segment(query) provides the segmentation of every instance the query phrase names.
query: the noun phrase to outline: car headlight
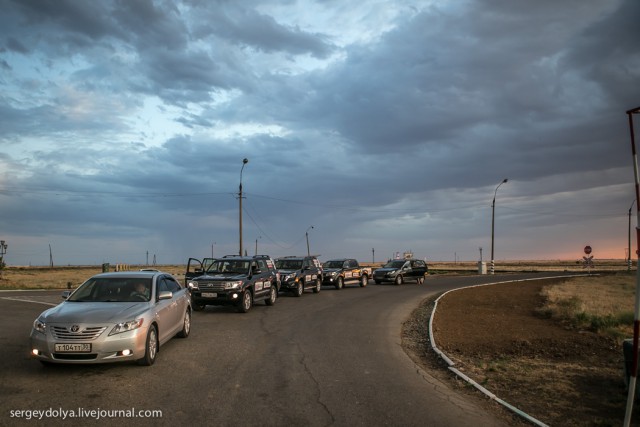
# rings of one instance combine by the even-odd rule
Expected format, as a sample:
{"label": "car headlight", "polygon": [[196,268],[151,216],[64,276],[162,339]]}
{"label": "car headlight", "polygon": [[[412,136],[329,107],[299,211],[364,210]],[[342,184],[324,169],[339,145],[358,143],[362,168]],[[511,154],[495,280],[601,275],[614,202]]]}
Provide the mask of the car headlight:
{"label": "car headlight", "polygon": [[44,322],[39,318],[35,320],[33,324],[33,329],[36,331],[44,334],[46,331],[46,323]]}
{"label": "car headlight", "polygon": [[395,270],[391,271],[387,273],[389,277],[390,276],[392,277],[396,275],[397,275],[398,271],[399,270]]}
{"label": "car headlight", "polygon": [[198,282],[193,281],[189,281],[187,284],[187,287],[190,289],[198,290]]}
{"label": "car headlight", "polygon": [[241,281],[235,281],[233,282],[225,282],[224,285],[225,290],[234,289],[240,288],[243,282]]}
{"label": "car headlight", "polygon": [[134,330],[142,326],[144,319],[140,318],[134,320],[123,322],[116,324],[110,332],[109,335],[113,335]]}

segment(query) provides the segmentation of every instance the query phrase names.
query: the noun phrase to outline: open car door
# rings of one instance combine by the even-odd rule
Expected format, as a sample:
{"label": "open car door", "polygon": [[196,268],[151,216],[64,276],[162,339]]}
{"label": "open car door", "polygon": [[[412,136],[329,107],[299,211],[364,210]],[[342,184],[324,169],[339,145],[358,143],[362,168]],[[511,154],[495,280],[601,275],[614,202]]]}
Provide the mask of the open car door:
{"label": "open car door", "polygon": [[206,273],[206,272],[216,259],[214,258],[205,258],[201,261],[195,258],[189,258],[185,275],[185,280],[184,285],[187,286],[188,281],[193,278],[200,276]]}

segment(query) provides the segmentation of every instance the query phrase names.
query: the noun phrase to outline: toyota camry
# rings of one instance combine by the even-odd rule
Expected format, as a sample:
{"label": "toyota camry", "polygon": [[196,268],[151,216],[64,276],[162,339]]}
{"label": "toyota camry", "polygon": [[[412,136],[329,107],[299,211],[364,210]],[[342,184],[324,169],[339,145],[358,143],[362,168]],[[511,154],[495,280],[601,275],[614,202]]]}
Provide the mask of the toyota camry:
{"label": "toyota camry", "polygon": [[191,326],[191,308],[189,292],[184,288],[169,274],[157,271],[103,273],[93,276],[72,292],[64,291],[62,303],[41,313],[34,322],[31,334],[31,354],[43,363],[73,363],[80,364],[135,361],[142,365],[153,365],[161,345],[175,336],[188,337]]}

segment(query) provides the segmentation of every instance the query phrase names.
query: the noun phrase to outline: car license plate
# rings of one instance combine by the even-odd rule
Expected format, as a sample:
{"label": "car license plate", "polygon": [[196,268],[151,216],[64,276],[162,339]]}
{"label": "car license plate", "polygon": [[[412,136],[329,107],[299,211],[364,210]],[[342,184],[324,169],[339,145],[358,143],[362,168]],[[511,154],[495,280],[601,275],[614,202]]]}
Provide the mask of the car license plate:
{"label": "car license plate", "polygon": [[209,298],[215,298],[217,297],[217,293],[205,292],[204,291],[201,295],[202,297]]}
{"label": "car license plate", "polygon": [[60,353],[82,353],[91,352],[91,344],[87,343],[71,343],[67,344],[55,344],[55,352]]}

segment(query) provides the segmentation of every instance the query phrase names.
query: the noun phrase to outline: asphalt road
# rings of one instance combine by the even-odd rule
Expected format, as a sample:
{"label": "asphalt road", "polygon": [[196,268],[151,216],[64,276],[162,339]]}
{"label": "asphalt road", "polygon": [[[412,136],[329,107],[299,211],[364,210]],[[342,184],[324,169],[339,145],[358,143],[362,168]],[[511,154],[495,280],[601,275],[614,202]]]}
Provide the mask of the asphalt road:
{"label": "asphalt road", "polygon": [[[325,286],[318,295],[308,291],[299,299],[283,293],[272,308],[258,302],[248,314],[241,314],[229,307],[208,307],[204,312],[194,312],[191,336],[186,339],[175,338],[162,347],[156,362],[151,368],[128,364],[43,366],[29,356],[29,335],[33,319],[50,304],[60,302],[60,291],[22,291],[0,292],[0,408],[0,425],[85,425],[117,422],[124,425],[305,426],[461,426],[501,426],[501,422],[420,369],[402,350],[400,334],[402,323],[422,300],[431,294],[454,288],[487,282],[536,276],[536,274],[502,276],[430,277],[423,285],[405,284],[401,286],[369,284],[365,289],[353,284],[340,291]],[[162,418],[125,418],[129,415],[149,415],[140,411],[162,410]],[[34,421],[39,415],[35,411],[48,411],[39,423]]]}

